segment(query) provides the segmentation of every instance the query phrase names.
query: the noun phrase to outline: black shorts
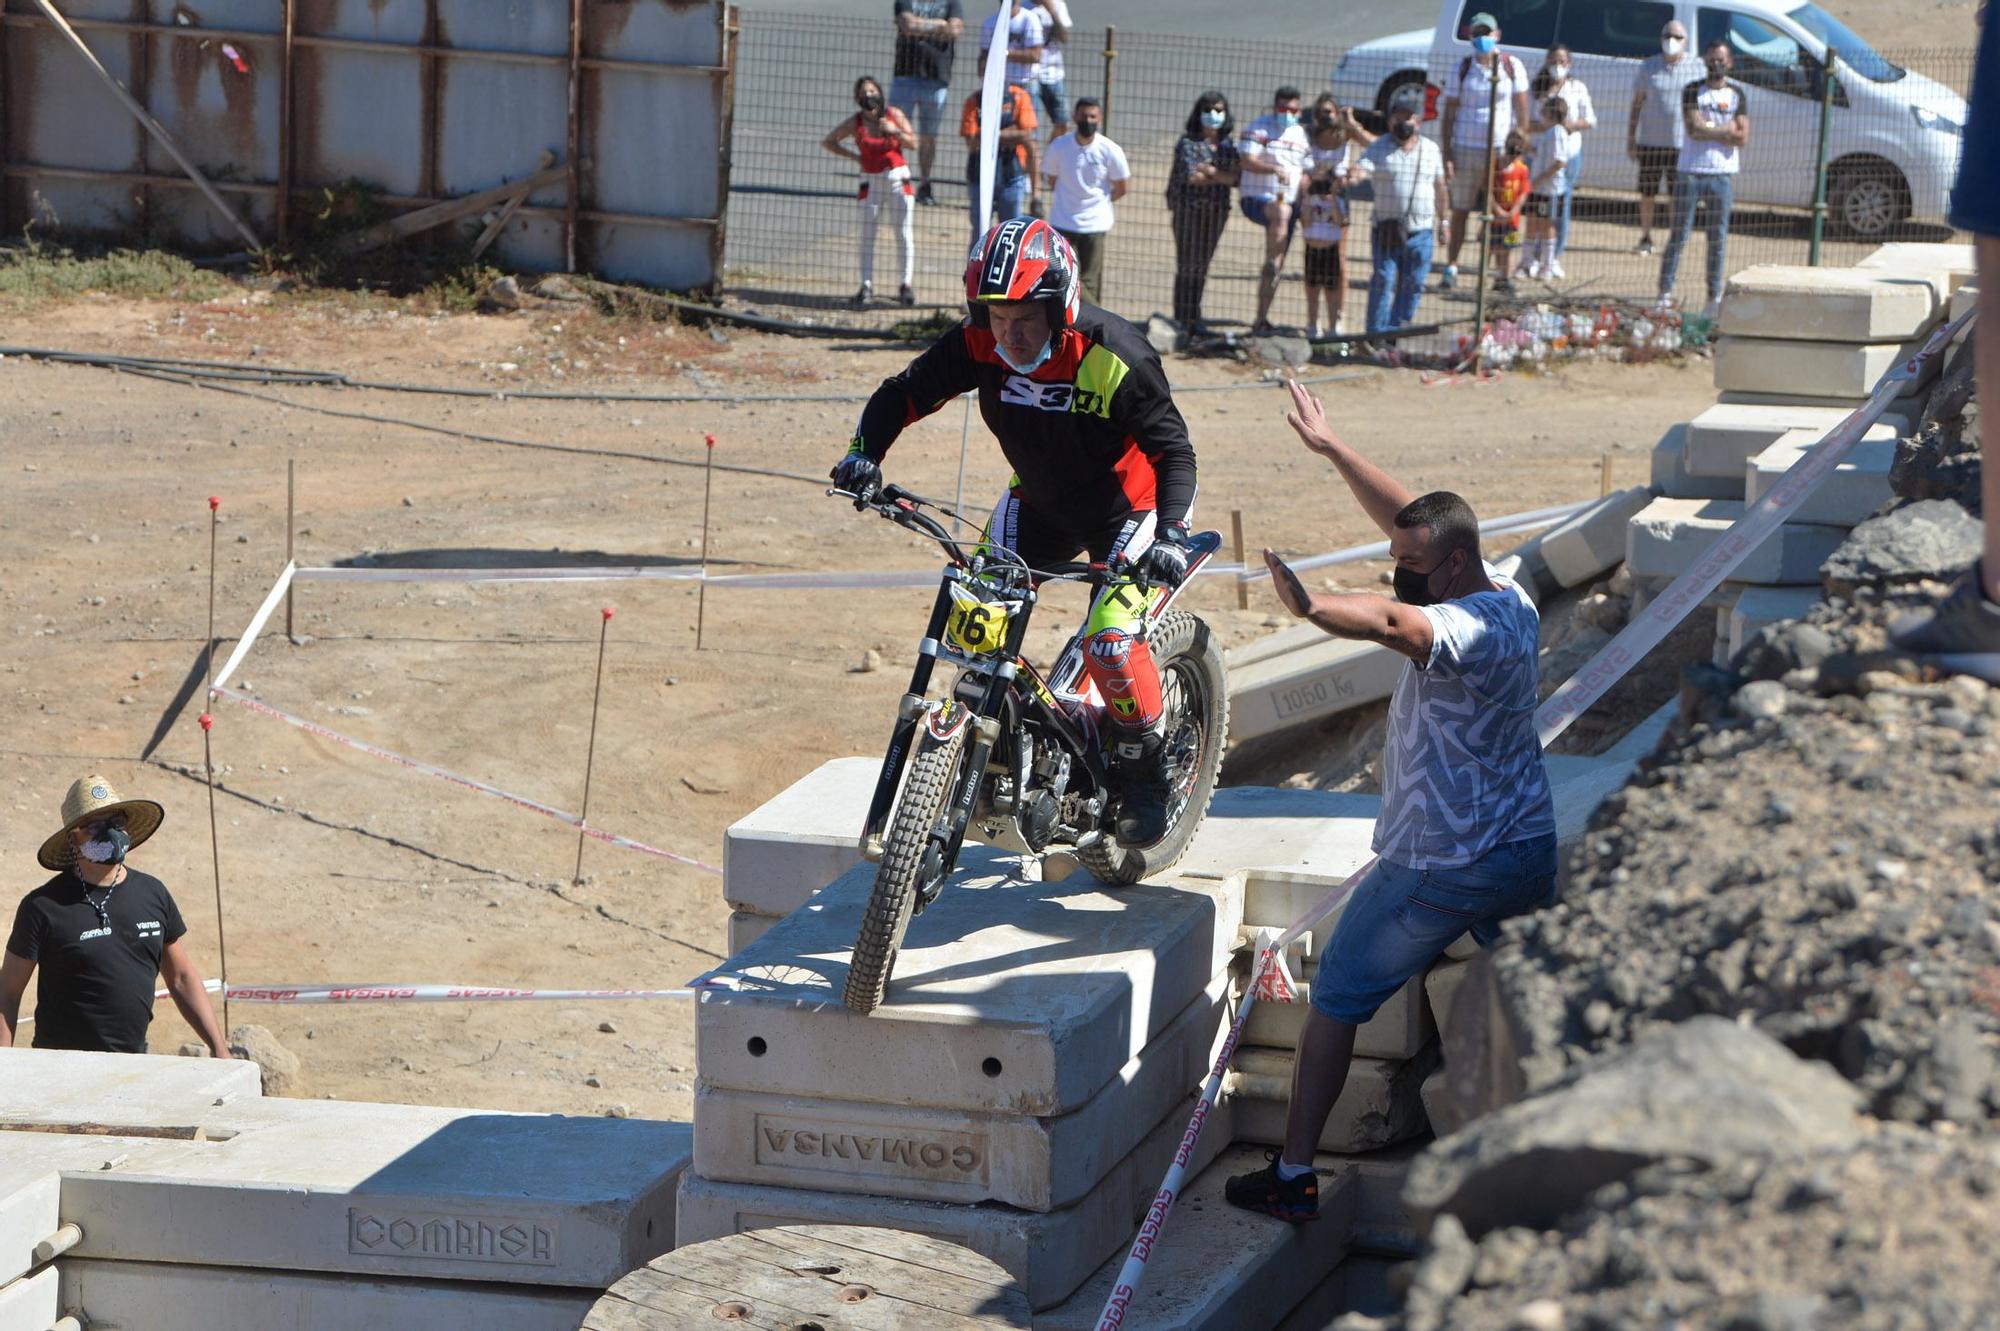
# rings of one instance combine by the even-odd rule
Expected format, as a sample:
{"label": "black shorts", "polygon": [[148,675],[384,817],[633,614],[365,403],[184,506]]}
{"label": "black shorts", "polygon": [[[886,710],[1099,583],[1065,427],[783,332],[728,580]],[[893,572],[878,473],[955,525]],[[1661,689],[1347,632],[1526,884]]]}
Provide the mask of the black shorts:
{"label": "black shorts", "polygon": [[1151,544],[1157,518],[1153,510],[1132,510],[1107,516],[1099,526],[1082,531],[1072,529],[1026,501],[1010,487],[997,502],[982,538],[985,542],[1015,551],[1030,567],[1043,568],[1077,559],[1085,553],[1091,561],[1107,561],[1116,556],[1133,558]]}
{"label": "black shorts", "polygon": [[1671,187],[1678,160],[1678,149],[1671,147],[1657,147],[1642,145],[1637,147],[1638,161],[1638,194],[1645,198],[1657,197],[1663,184]]}
{"label": "black shorts", "polygon": [[1337,245],[1309,246],[1305,249],[1304,262],[1304,280],[1307,285],[1325,288],[1336,287],[1340,281],[1340,251]]}
{"label": "black shorts", "polygon": [[1527,216],[1540,219],[1556,218],[1560,216],[1560,205],[1557,197],[1531,193],[1527,201],[1525,211]]}

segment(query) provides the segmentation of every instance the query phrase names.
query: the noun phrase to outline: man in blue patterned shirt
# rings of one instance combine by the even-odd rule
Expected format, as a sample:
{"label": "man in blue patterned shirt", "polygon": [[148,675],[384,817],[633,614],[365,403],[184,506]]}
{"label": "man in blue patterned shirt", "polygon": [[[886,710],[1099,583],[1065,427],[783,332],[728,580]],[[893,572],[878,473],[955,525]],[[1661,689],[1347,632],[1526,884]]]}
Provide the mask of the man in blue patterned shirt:
{"label": "man in blue patterned shirt", "polygon": [[1346,1080],[1358,1027],[1467,930],[1484,946],[1498,939],[1500,921],[1552,901],[1557,867],[1554,810],[1536,729],[1538,614],[1526,592],[1480,559],[1477,519],[1464,499],[1445,491],[1415,497],[1334,435],[1318,401],[1295,382],[1289,423],[1311,450],[1331,460],[1364,510],[1390,539],[1396,596],[1309,593],[1273,551],[1264,553],[1280,598],[1291,612],[1335,636],[1378,643],[1409,657],[1391,701],[1382,771],[1382,802],[1372,842],[1378,858],[1338,919],[1315,974],[1308,1019],[1297,1046],[1285,1145],[1267,1168],[1230,1179],[1225,1194],[1236,1205],[1296,1222],[1317,1218],[1317,1186],[1311,1164],[1321,1132]]}

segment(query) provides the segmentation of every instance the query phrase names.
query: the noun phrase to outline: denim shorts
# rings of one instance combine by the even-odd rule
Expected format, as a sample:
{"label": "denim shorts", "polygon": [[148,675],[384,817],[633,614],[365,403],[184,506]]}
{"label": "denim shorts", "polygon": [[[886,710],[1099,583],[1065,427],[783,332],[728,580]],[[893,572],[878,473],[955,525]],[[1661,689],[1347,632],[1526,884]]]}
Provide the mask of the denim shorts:
{"label": "denim shorts", "polygon": [[1502,920],[1553,903],[1557,869],[1556,837],[1552,834],[1496,846],[1479,859],[1463,866],[1418,870],[1380,859],[1356,888],[1321,956],[1311,991],[1311,1005],[1330,1018],[1355,1025],[1364,1023],[1409,980],[1429,967],[1460,935],[1468,932],[1484,947],[1498,940]]}
{"label": "denim shorts", "polygon": [[918,135],[934,139],[947,101],[948,91],[946,85],[935,80],[900,75],[893,77],[888,94],[888,103],[904,112]]}
{"label": "denim shorts", "polygon": [[1059,80],[1052,82],[1042,82],[1037,87],[1038,96],[1049,124],[1060,124],[1068,122],[1070,114],[1065,81]]}
{"label": "denim shorts", "polygon": [[[1239,196],[1239,205],[1242,215],[1253,224],[1260,227],[1268,227],[1269,211],[1278,205],[1280,199],[1248,196]],[[1288,223],[1287,236],[1297,229],[1299,222],[1298,210],[1293,208]]]}

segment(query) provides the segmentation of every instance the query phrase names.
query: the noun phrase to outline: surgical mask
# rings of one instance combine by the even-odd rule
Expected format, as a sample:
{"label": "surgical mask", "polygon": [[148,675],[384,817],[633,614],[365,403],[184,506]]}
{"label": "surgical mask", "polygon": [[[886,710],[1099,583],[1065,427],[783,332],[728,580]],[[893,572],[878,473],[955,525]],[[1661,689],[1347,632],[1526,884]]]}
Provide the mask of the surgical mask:
{"label": "surgical mask", "polygon": [[1718,80],[1726,78],[1729,71],[1729,66],[1721,61],[1712,61],[1705,63],[1710,80]]}
{"label": "surgical mask", "polygon": [[1391,133],[1398,142],[1407,142],[1417,134],[1417,127],[1413,121],[1405,119],[1394,122],[1391,128]]}
{"label": "surgical mask", "polygon": [[1663,53],[1670,58],[1678,57],[1683,51],[1685,44],[1684,39],[1676,37],[1668,37],[1662,39],[1661,45]]}
{"label": "surgical mask", "polygon": [[1016,361],[1001,342],[995,339],[995,349],[1003,360],[1019,374],[1029,374],[1046,362],[1051,357],[1053,348],[1053,337],[1045,340],[1038,354],[1026,363]]}
{"label": "surgical mask", "polygon": [[1449,556],[1442,560],[1427,573],[1403,567],[1396,568],[1393,573],[1393,584],[1396,598],[1403,603],[1418,607],[1434,605],[1441,599],[1432,592],[1431,579],[1443,566]]}
{"label": "surgical mask", "polygon": [[1567,79],[1570,71],[1568,65],[1550,65],[1547,70],[1552,82],[1559,84]]}
{"label": "surgical mask", "polygon": [[1497,38],[1491,34],[1481,34],[1473,36],[1472,45],[1475,52],[1482,55],[1488,55],[1497,50],[1498,44]]}
{"label": "surgical mask", "polygon": [[858,104],[863,111],[872,114],[880,112],[884,104],[881,96],[874,94],[866,94],[860,98]]}
{"label": "surgical mask", "polygon": [[1226,121],[1226,112],[1219,109],[1211,109],[1201,113],[1200,120],[1206,128],[1220,130]]}
{"label": "surgical mask", "polygon": [[1287,128],[1298,125],[1300,121],[1299,113],[1292,111],[1278,112],[1279,123]]}
{"label": "surgical mask", "polygon": [[117,864],[123,861],[131,845],[130,838],[123,828],[107,827],[83,843],[80,853],[84,859],[101,864]]}

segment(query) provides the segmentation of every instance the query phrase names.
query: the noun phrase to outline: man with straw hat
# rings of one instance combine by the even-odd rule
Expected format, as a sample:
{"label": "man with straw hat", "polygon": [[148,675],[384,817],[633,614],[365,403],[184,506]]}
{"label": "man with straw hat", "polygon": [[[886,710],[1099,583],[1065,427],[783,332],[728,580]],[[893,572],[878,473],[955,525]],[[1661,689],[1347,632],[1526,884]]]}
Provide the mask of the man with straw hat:
{"label": "man with straw hat", "polygon": [[0,1048],[14,1045],[21,997],[36,966],[42,967],[35,1012],[35,1047],[143,1054],[153,1009],[155,977],[162,978],[182,1015],[217,1058],[231,1057],[199,973],[181,941],[187,929],[169,892],[159,879],[130,867],[125,856],[159,829],[165,810],[152,800],[123,800],[104,777],[91,774],[71,784],[62,805],[63,827],[44,842],[37,857],[42,866],[59,872],[22,901],[0,965]]}

